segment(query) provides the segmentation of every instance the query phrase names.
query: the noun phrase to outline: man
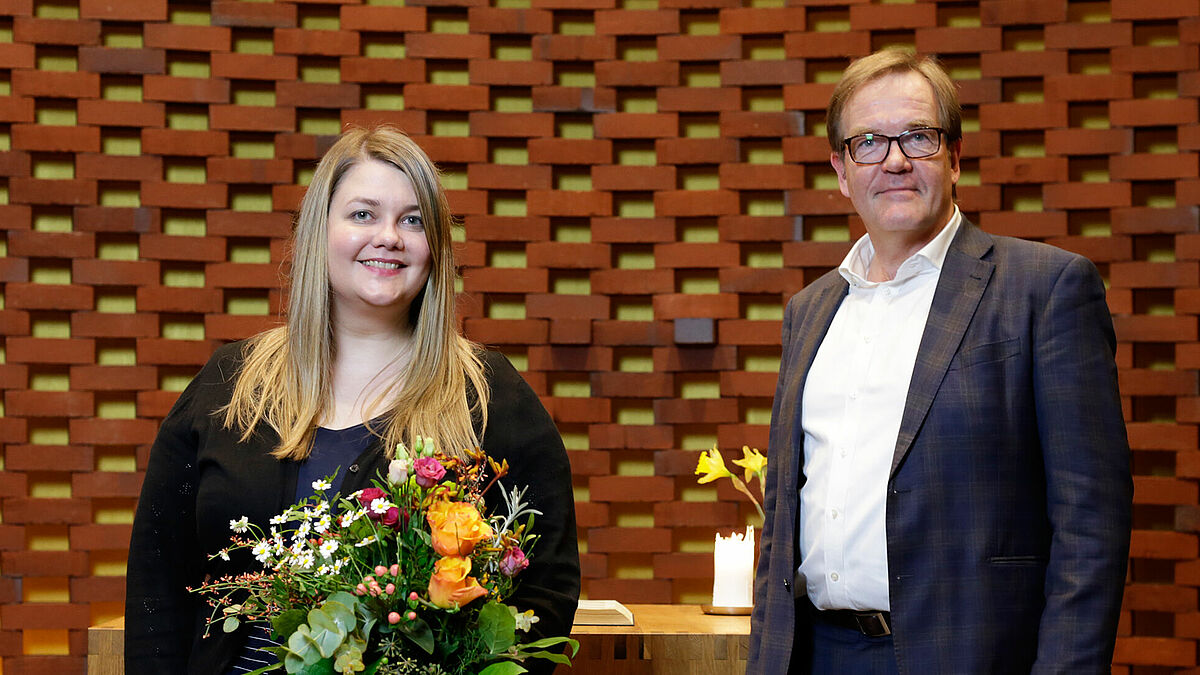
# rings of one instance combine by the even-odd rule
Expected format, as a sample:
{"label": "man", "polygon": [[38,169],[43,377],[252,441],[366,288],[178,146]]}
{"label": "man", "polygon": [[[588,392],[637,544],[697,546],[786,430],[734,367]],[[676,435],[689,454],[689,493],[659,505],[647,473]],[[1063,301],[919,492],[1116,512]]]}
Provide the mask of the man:
{"label": "man", "polygon": [[783,352],[771,427],[764,540],[757,577],[748,673],[1109,673],[1127,561],[1132,487],[1114,360],[1115,341],[1101,278],[1087,259],[1046,245],[986,234],[964,218],[952,200],[961,157],[961,113],[952,82],[936,62],[891,49],[858,60],[847,69],[832,96],[826,121],[838,183],[867,227],[841,265],[791,298],[782,326]]}

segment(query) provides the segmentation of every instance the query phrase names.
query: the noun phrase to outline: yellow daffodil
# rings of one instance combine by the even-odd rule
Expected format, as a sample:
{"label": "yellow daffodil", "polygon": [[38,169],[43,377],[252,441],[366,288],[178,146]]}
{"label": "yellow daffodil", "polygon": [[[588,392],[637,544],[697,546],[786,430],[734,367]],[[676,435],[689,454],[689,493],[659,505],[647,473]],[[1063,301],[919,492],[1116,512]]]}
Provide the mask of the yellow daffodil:
{"label": "yellow daffodil", "polygon": [[745,480],[748,484],[753,477],[757,476],[761,482],[762,474],[765,469],[767,462],[767,458],[757,449],[751,449],[747,446],[743,446],[743,459],[733,460],[733,464],[742,467],[745,471]]}
{"label": "yellow daffodil", "polygon": [[762,484],[764,471],[768,460],[756,449],[752,450],[747,446],[743,446],[743,459],[732,461],[745,470],[745,481],[730,472],[726,465],[719,449],[714,445],[713,449],[701,453],[695,473],[702,476],[697,483],[706,484],[721,478],[729,478],[734,488],[748,497],[755,507],[761,517],[764,517],[763,510],[757,499],[747,485],[753,476],[757,476]]}
{"label": "yellow daffodil", "polygon": [[732,475],[728,470],[721,454],[718,448],[714,446],[710,451],[701,452],[695,474],[703,476],[697,481],[701,484],[705,484],[724,477],[729,477]]}

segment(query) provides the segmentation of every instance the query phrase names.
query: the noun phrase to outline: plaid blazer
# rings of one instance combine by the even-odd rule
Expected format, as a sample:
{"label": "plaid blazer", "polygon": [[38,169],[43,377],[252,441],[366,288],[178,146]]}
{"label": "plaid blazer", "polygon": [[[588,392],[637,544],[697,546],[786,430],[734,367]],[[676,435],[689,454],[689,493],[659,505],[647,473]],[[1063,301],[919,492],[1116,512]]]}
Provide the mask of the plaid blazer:
{"label": "plaid blazer", "polygon": [[[1101,278],[1087,259],[1043,244],[989,235],[964,220],[946,256],[912,375],[889,479],[886,512],[889,582],[895,649],[900,673],[1109,673],[1128,556],[1132,494],[1128,448],[1114,362],[1115,339]],[[757,574],[748,673],[787,673],[797,620],[794,602],[797,555],[798,490],[803,483],[803,432],[799,421],[804,383],[812,360],[849,286],[835,269],[804,289],[789,301],[782,329],[783,351],[771,426],[763,540]]]}

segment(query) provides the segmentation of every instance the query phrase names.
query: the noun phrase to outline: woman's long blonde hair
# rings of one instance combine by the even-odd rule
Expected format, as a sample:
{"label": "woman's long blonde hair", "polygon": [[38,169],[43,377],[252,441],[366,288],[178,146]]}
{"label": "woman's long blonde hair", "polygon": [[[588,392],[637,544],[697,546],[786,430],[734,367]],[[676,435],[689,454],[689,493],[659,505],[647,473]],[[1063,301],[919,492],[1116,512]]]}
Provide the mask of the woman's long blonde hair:
{"label": "woman's long blonde hair", "polygon": [[[301,460],[309,456],[314,432],[331,405],[331,370],[335,355],[328,270],[328,220],[331,197],[350,168],[363,161],[379,160],[395,166],[411,180],[425,226],[431,257],[429,278],[410,308],[408,321],[412,328],[411,355],[406,366],[382,388],[383,394],[364,410],[383,410],[383,423],[372,430],[383,439],[390,457],[397,444],[421,436],[434,438],[440,449],[457,454],[480,443],[472,417],[484,429],[489,393],[477,345],[458,334],[456,323],[451,229],[454,223],[436,166],[412,139],[396,128],[383,126],[371,129],[346,130],[322,158],[301,203],[292,243],[291,289],[285,325],[256,335],[246,342],[243,364],[229,404],[223,410],[225,427],[242,431],[241,441],[248,440],[263,421],[277,432],[281,441],[272,454],[281,459]],[[468,382],[476,393],[469,402],[466,394]]]}

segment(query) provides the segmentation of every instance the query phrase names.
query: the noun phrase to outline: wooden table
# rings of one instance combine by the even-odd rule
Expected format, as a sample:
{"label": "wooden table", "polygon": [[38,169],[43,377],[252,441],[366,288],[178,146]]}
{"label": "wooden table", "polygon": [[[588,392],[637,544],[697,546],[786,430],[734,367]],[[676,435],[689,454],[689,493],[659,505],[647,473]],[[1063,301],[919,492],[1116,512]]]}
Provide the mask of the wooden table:
{"label": "wooden table", "polygon": [[[634,626],[575,626],[571,635],[582,643],[573,668],[558,667],[556,675],[741,675],[745,672],[750,626],[748,616],[712,616],[703,614],[698,605],[628,605],[635,618]],[[123,619],[116,619],[88,629],[88,675],[123,675]]]}
{"label": "wooden table", "polygon": [[703,614],[698,605],[627,605],[634,615],[635,624],[631,626],[575,626],[571,635],[582,643],[573,668],[558,667],[555,675],[741,675],[745,672],[750,630],[750,616],[716,616]]}

